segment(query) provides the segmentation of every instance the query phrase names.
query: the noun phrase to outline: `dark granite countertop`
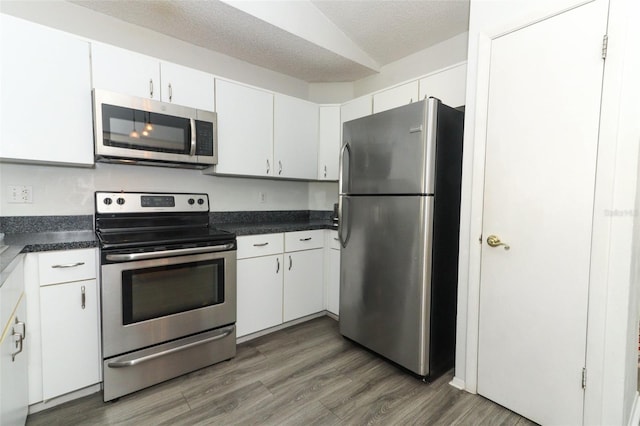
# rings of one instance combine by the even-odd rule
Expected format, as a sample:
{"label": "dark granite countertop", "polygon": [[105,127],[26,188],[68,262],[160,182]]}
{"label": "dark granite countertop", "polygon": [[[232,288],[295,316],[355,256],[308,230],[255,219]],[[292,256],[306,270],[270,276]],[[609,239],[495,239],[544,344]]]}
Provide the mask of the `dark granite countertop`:
{"label": "dark granite countertop", "polygon": [[314,220],[290,222],[278,222],[256,223],[228,223],[216,225],[216,228],[235,233],[238,236],[262,234],[288,232],[321,229],[331,229],[338,230],[333,224],[331,220],[320,220]]}
{"label": "dark granite countertop", "polygon": [[24,253],[47,251],[76,249],[87,248],[93,248],[98,246],[95,234],[92,230],[77,231],[42,232],[26,233],[6,234],[2,243],[8,247],[0,254],[0,288],[18,260],[20,255]]}
{"label": "dark granite countertop", "polygon": [[[98,247],[98,241],[91,227],[93,221],[91,216],[49,216],[45,217],[1,217],[0,224],[6,234],[0,246],[7,245],[6,249],[0,253],[0,288],[24,253],[89,248]],[[210,226],[234,233],[238,236],[320,229],[337,229],[331,219],[331,211],[251,211],[249,212],[210,212]]]}

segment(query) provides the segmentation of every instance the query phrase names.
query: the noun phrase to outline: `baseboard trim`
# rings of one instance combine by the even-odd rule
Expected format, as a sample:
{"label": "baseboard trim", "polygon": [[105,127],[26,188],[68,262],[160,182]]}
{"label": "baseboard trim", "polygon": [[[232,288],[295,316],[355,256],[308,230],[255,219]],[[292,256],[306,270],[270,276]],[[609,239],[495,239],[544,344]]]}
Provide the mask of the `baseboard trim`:
{"label": "baseboard trim", "polygon": [[455,388],[461,390],[465,390],[466,392],[465,385],[465,381],[457,377],[452,378],[454,379],[448,384]]}
{"label": "baseboard trim", "polygon": [[274,332],[285,329],[292,326],[317,318],[324,316],[332,316],[326,311],[320,311],[320,312],[313,314],[300,318],[263,330],[247,335],[242,336],[236,339],[237,344],[243,343]]}
{"label": "baseboard trim", "polygon": [[33,414],[56,406],[67,402],[93,394],[102,391],[102,383],[98,383],[93,385],[44,401],[33,404],[28,407],[28,414]]}
{"label": "baseboard trim", "polygon": [[636,397],[631,412],[630,420],[628,424],[630,426],[636,426],[640,424],[640,396],[637,391],[636,393]]}

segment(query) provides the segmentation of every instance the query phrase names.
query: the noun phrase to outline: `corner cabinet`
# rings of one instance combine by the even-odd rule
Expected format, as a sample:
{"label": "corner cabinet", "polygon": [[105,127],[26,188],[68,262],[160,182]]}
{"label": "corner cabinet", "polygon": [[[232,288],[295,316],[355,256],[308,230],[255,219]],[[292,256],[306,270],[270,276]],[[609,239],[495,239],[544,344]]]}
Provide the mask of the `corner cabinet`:
{"label": "corner cabinet", "polygon": [[41,326],[32,328],[30,346],[34,352],[30,357],[30,403],[45,401],[101,382],[101,363],[97,272],[97,249],[80,249],[75,250],[44,252],[31,255],[30,262],[32,282],[27,281],[27,293],[29,297],[29,312],[39,315],[37,323]]}
{"label": "corner cabinet", "polygon": [[24,267],[21,258],[0,288],[0,425],[21,425],[25,424],[28,408],[28,367],[27,352],[25,344],[26,333],[28,326],[26,315],[26,303],[24,293]]}
{"label": "corner cabinet", "polygon": [[106,44],[93,42],[91,48],[93,87],[114,92],[142,98],[146,98],[211,111],[215,109],[215,91],[214,76],[205,72],[193,69]]}
{"label": "corner cabinet", "polygon": [[340,132],[341,134],[340,109],[340,105],[322,105],[319,109],[318,166],[318,172],[317,179],[321,181],[337,181],[339,176],[338,170],[339,166]]}
{"label": "corner cabinet", "polygon": [[274,161],[276,168],[274,175],[278,177],[313,180],[317,179],[318,141],[319,108],[317,104],[292,97],[279,94],[274,94]]}
{"label": "corner cabinet", "polygon": [[87,166],[94,165],[89,43],[62,32],[6,15],[0,14],[1,66],[0,98],[2,115],[0,129],[0,158],[6,160]]}
{"label": "corner cabinet", "polygon": [[218,164],[212,169],[218,174],[240,175],[266,177],[274,176],[273,151],[273,93],[219,79],[216,82],[216,109],[218,116],[218,151],[219,157]]}

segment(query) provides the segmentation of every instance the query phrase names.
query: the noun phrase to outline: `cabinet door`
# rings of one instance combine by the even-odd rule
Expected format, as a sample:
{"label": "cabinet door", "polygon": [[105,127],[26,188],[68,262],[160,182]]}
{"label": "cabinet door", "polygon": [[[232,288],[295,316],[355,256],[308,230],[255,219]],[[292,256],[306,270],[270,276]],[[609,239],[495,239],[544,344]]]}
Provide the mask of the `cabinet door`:
{"label": "cabinet door", "polygon": [[419,99],[418,81],[417,80],[402,85],[391,88],[375,94],[373,97],[373,113],[375,113],[391,109],[411,103]]}
{"label": "cabinet door", "polygon": [[101,378],[100,369],[99,328],[96,280],[87,280],[46,286],[40,288],[41,316],[43,395],[45,400],[100,382]]}
{"label": "cabinet door", "polygon": [[323,310],[323,249],[310,250],[290,253],[285,253],[284,294],[284,303],[283,301],[284,312],[283,319],[285,322],[318,312]]}
{"label": "cabinet door", "polygon": [[466,82],[466,63],[426,77],[420,80],[420,93],[419,98],[423,99],[426,97],[435,97],[439,99],[445,104],[452,107],[457,107],[465,104]]}
{"label": "cabinet door", "polygon": [[[28,391],[27,358],[24,343],[20,344],[19,339],[14,333],[24,334],[26,321],[26,305],[25,298],[21,297],[14,316],[10,317],[4,337],[0,342],[0,425],[24,425],[26,420],[28,407]],[[19,350],[22,345],[22,351],[14,356],[11,356]],[[4,327],[5,323],[1,323],[0,330]]]}
{"label": "cabinet door", "polygon": [[216,173],[257,176],[273,176],[274,167],[272,153],[273,143],[273,95],[268,92],[222,80],[216,80],[216,109],[218,116],[218,144],[219,160],[215,169]]}
{"label": "cabinet door", "polygon": [[283,258],[281,254],[262,257],[242,259],[237,261],[237,315],[236,330],[238,337],[246,335],[278,325],[282,323]]}
{"label": "cabinet door", "polygon": [[[336,315],[339,315],[339,305],[340,283],[340,248],[331,248],[327,250],[328,259],[326,263],[327,267],[326,271],[327,302],[326,309]],[[332,234],[337,234],[337,232],[332,232]],[[334,238],[332,235],[330,238]]]}
{"label": "cabinet door", "polygon": [[346,103],[341,106],[341,123],[365,116],[372,114],[372,95],[366,95],[361,97],[357,98]]}
{"label": "cabinet door", "polygon": [[142,98],[161,99],[160,74],[160,63],[157,59],[113,46],[100,43],[92,43],[91,51],[93,83],[93,87],[119,93],[126,94]]}
{"label": "cabinet door", "polygon": [[214,111],[215,105],[215,91],[214,76],[205,72],[168,62],[161,62],[161,82],[162,84],[161,97],[163,101],[209,111]]}
{"label": "cabinet door", "polygon": [[276,93],[274,100],[274,149],[275,175],[279,177],[306,179],[317,179],[318,144],[318,131],[319,109],[318,105],[310,102]]}
{"label": "cabinet door", "polygon": [[326,180],[333,181],[338,180],[339,152],[340,144],[340,106],[321,106],[319,109],[319,130],[318,153],[318,180]]}
{"label": "cabinet door", "polygon": [[1,92],[0,158],[15,160],[84,165],[93,165],[93,144],[89,44],[65,33],[5,15],[0,15],[2,47],[0,51],[1,61]]}

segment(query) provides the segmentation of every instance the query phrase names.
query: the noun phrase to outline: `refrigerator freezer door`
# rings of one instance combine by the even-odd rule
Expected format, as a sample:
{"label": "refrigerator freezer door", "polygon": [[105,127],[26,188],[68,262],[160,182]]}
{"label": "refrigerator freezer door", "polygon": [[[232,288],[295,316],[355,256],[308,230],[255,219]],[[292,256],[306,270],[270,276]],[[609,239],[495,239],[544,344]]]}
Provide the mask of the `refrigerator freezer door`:
{"label": "refrigerator freezer door", "polygon": [[433,194],[435,143],[435,125],[439,100],[432,99],[425,100],[344,123],[341,165],[340,194]]}
{"label": "refrigerator freezer door", "polygon": [[346,241],[341,251],[340,332],[345,336],[422,376],[429,375],[429,354],[428,341],[430,323],[431,269],[431,228],[433,205],[433,196],[342,196],[341,238]]}

